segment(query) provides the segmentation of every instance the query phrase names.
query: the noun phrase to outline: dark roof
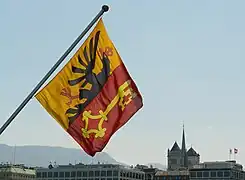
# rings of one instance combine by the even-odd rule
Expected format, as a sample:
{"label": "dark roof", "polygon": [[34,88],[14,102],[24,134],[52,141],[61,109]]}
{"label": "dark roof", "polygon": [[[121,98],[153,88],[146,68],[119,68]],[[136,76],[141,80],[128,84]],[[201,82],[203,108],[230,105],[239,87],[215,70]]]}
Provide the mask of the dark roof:
{"label": "dark roof", "polygon": [[199,155],[192,147],[187,151],[187,155],[190,156],[199,156]]}
{"label": "dark roof", "polygon": [[172,151],[180,151],[180,149],[176,141],[175,142],[171,150]]}

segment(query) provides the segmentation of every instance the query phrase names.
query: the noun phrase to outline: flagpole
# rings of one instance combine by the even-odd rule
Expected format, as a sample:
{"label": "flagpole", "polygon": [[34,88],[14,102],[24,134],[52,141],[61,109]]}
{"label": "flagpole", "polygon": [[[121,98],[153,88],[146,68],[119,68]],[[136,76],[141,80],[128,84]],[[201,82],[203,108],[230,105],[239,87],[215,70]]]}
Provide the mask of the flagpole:
{"label": "flagpole", "polygon": [[60,58],[53,66],[43,78],[30,93],[19,106],[12,114],[2,126],[0,130],[0,136],[4,131],[11,123],[14,119],[21,111],[33,97],[41,87],[46,81],[53,73],[65,59],[74,48],[79,42],[86,34],[97,21],[103,14],[109,10],[109,6],[105,5],[103,5],[100,11],[88,25],[84,30],[71,45]]}

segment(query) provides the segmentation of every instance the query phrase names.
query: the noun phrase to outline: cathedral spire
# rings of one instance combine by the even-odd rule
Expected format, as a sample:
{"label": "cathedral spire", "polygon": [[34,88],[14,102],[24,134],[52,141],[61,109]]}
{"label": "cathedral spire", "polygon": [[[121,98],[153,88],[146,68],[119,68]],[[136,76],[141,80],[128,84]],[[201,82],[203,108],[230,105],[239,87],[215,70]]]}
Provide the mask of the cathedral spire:
{"label": "cathedral spire", "polygon": [[182,151],[186,151],[186,147],[185,138],[184,123],[183,122],[183,126],[182,139]]}
{"label": "cathedral spire", "polygon": [[185,167],[188,167],[188,160],[186,148],[185,135],[184,127],[184,123],[183,122],[183,126],[182,139],[182,148],[181,149],[183,161],[182,160],[183,164],[181,164]]}

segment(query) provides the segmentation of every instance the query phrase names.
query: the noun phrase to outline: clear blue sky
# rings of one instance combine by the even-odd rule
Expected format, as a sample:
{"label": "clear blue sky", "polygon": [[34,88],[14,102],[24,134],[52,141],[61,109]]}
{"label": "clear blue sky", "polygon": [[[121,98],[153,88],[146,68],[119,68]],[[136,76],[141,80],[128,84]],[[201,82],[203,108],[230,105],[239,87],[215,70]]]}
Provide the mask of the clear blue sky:
{"label": "clear blue sky", "polygon": [[[245,68],[245,28],[244,24],[245,10],[245,1],[212,0],[200,1],[169,1],[155,0],[154,3],[149,1],[103,1],[111,6],[110,12],[104,15],[104,21],[111,39],[113,40],[129,71],[136,82],[144,98],[144,108],[133,117],[130,122],[114,135],[105,150],[117,160],[131,164],[154,162],[166,164],[166,153],[175,140],[181,141],[182,124],[184,120],[188,147],[193,146],[201,155],[201,161],[216,160],[227,160],[229,148],[239,148],[238,162],[245,164],[244,128],[245,124]],[[101,8],[102,1],[79,1],[45,0],[41,1],[23,0],[0,0],[0,52],[1,56],[0,77],[1,84],[0,93],[1,108],[0,113],[0,124],[4,122],[79,34]],[[0,138],[0,143],[5,143],[11,145],[47,145],[80,148],[46,112],[34,98],[13,122]]]}

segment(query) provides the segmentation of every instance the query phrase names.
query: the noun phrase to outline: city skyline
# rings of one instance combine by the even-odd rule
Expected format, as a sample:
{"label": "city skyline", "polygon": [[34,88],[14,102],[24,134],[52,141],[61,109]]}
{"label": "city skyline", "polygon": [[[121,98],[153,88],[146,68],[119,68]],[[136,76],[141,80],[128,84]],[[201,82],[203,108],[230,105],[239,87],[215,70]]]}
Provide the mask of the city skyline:
{"label": "city skyline", "polygon": [[[100,9],[102,4],[110,5],[110,11],[104,15],[103,19],[108,33],[118,50],[130,74],[135,81],[143,97],[144,107],[121,129],[113,136],[104,151],[119,161],[129,164],[142,164],[150,162],[166,162],[167,148],[171,147],[173,142],[181,139],[182,122],[184,121],[187,142],[187,147],[193,146],[197,152],[201,154],[201,161],[224,160],[229,159],[229,149],[237,148],[239,151],[236,156],[238,163],[245,164],[244,146],[242,140],[245,133],[243,129],[245,114],[244,109],[245,95],[245,72],[243,71],[245,54],[244,52],[245,42],[243,19],[245,13],[243,9],[245,2],[240,0],[235,2],[216,0],[218,1],[187,1],[183,2],[158,0],[151,4],[147,1],[134,2],[128,0],[121,2],[107,0],[103,2],[59,1],[47,1],[34,2],[30,0],[16,1],[2,0],[0,4],[0,19],[2,23],[0,37],[1,56],[0,77],[2,84],[0,91],[1,108],[0,113],[0,124],[2,125],[16,108],[92,19]],[[32,99],[1,136],[0,143],[11,145],[42,145],[80,148],[76,143],[58,124],[54,119],[49,116],[36,100]],[[63,63],[53,76],[63,67]]]}

